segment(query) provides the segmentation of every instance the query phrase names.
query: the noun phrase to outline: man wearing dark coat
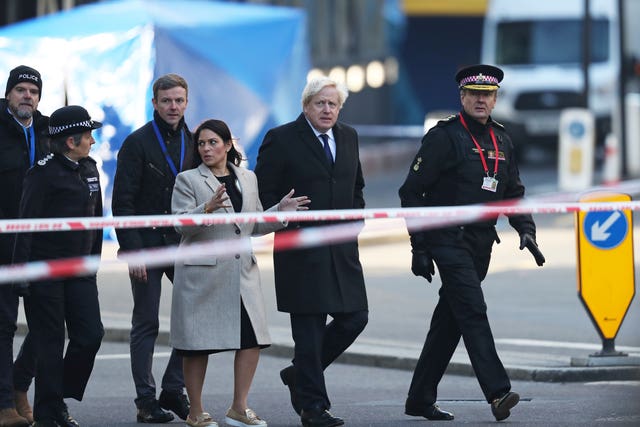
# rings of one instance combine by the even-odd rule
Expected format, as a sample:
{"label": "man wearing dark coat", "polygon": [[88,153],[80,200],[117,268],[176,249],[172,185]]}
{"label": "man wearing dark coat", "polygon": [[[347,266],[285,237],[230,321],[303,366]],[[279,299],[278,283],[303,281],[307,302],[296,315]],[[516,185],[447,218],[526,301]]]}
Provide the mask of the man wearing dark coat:
{"label": "man wearing dark coat", "polygon": [[[171,213],[171,200],[176,175],[181,172],[195,167],[194,156],[195,152],[191,134],[183,117],[188,104],[188,83],[178,74],[166,74],[154,81],[152,102],[154,109],[153,119],[128,136],[119,150],[112,199],[112,211],[114,216],[148,215],[165,215]],[[154,349],[159,328],[159,308],[163,275],[173,282],[174,268],[172,264],[148,268],[143,264],[129,264],[129,273],[134,303],[130,336],[131,368],[136,391],[137,421],[143,423],[165,423],[174,420],[172,412],[185,420],[189,412],[189,403],[184,391],[182,358],[173,350],[162,378],[160,396],[156,398],[157,391],[152,369]],[[154,227],[150,228],[116,229],[120,252],[140,251],[145,249],[178,245],[181,237],[173,227]]]}
{"label": "man wearing dark coat", "polygon": [[[329,412],[331,405],[326,389],[323,371],[348,348],[365,327],[368,320],[368,307],[362,268],[360,264],[357,239],[348,242],[274,253],[275,282],[278,311],[290,313],[292,336],[295,344],[293,364],[280,372],[281,380],[289,387],[293,407],[300,416],[303,426],[338,426],[345,422]],[[347,209],[362,209],[365,204],[363,196],[364,181],[359,158],[358,137],[355,129],[337,121],[340,110],[348,95],[347,89],[326,76],[309,81],[302,94],[303,112],[296,120],[268,131],[261,145],[255,170],[258,178],[261,202],[266,206],[272,206],[293,188],[299,194],[306,194],[311,201],[310,210]],[[275,245],[288,230],[324,225],[319,223],[301,222],[289,224],[287,230],[276,232]],[[328,324],[328,315],[333,319]]]}
{"label": "man wearing dark coat", "polygon": [[[10,71],[5,92],[5,99],[0,99],[0,186],[0,220],[18,218],[20,200],[26,171],[49,152],[46,134],[49,118],[41,114],[37,108],[42,94],[42,78],[38,71],[28,66],[21,65]],[[18,357],[14,364],[13,355],[13,340],[16,328],[20,295],[26,294],[26,288],[17,286],[0,285],[0,426],[20,427],[28,425],[33,422],[33,414],[27,398],[27,392],[35,371],[35,357],[30,334],[25,338]],[[11,264],[16,234],[0,234],[0,265]]]}

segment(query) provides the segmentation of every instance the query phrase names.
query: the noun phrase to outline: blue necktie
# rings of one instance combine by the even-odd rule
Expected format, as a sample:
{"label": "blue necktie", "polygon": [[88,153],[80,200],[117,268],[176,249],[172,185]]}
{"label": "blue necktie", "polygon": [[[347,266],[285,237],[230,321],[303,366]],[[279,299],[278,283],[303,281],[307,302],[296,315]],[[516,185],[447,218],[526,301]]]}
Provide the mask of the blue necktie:
{"label": "blue necktie", "polygon": [[329,163],[329,164],[333,166],[334,160],[328,142],[329,138],[327,134],[321,134],[319,135],[323,142],[323,146],[325,154]]}

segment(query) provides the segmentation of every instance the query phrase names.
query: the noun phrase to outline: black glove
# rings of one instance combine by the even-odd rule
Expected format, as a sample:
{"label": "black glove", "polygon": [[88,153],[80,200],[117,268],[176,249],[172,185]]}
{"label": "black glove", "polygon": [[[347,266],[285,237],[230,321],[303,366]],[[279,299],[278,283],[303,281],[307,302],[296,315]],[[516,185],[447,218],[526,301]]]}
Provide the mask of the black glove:
{"label": "black glove", "polygon": [[19,296],[25,297],[30,295],[29,282],[22,281],[20,282],[16,282],[11,284],[13,292]]}
{"label": "black glove", "polygon": [[414,275],[424,277],[430,284],[432,280],[432,277],[435,273],[434,263],[432,258],[426,251],[422,250],[412,250],[412,261],[411,270]]}
{"label": "black glove", "polygon": [[545,258],[539,249],[534,236],[528,233],[522,233],[520,236],[520,245],[519,249],[522,250],[526,247],[530,251],[534,258],[538,266],[542,266],[545,262]]}

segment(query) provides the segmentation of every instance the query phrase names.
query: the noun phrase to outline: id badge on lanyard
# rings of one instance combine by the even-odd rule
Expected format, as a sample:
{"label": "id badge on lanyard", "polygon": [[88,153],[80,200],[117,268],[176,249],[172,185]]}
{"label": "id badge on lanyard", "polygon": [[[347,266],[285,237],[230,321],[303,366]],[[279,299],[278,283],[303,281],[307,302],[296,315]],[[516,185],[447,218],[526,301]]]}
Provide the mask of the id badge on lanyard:
{"label": "id badge on lanyard", "polygon": [[483,179],[482,189],[487,191],[496,192],[498,183],[498,181],[495,177],[485,176]]}
{"label": "id badge on lanyard", "polygon": [[489,171],[486,160],[481,147],[467,126],[463,116],[459,114],[460,119],[463,126],[469,134],[478,151],[483,167],[486,176],[483,179],[481,189],[492,192],[496,192],[498,183],[497,177],[499,158],[499,153],[496,139],[492,127],[489,131],[494,147],[496,153],[494,167],[493,176],[489,176]]}

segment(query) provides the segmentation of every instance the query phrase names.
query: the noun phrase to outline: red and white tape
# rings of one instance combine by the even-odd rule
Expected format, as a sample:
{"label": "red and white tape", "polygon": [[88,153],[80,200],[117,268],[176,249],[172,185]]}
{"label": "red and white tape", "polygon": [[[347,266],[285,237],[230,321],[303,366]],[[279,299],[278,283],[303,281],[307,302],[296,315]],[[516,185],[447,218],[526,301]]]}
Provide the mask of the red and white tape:
{"label": "red and white tape", "polygon": [[117,228],[180,227],[226,224],[265,223],[288,221],[292,222],[313,221],[342,221],[383,218],[456,218],[479,214],[490,216],[521,214],[536,214],[567,213],[586,211],[640,210],[640,201],[585,203],[535,203],[531,201],[511,201],[494,204],[435,207],[328,210],[291,212],[269,212],[210,214],[175,215],[125,216],[109,218],[81,217],[73,218],[49,218],[0,220],[0,233],[15,233],[88,230],[112,227]]}
{"label": "red and white tape", "polygon": [[[0,220],[0,233],[12,233],[81,230],[99,229],[107,227],[126,228],[199,226],[220,224],[295,221],[346,221],[389,218],[406,218],[410,230],[428,229],[480,221],[501,215],[528,214],[550,214],[597,211],[640,210],[640,201],[586,203],[568,202],[545,202],[538,199],[507,201],[494,204],[440,207],[364,209],[288,212],[275,212],[183,215],[139,216],[108,218],[63,218],[8,220]],[[168,247],[120,254],[119,261],[101,261],[99,256],[52,260],[0,267],[0,283],[40,280],[46,278],[59,278],[96,273],[99,268],[108,268],[114,263],[144,264],[150,267],[164,265],[196,256],[229,256],[239,253],[262,249],[260,245],[271,245],[263,240],[240,239],[228,241],[216,241],[181,247]],[[347,223],[305,228],[281,233],[274,244],[274,251],[339,243],[357,238],[362,228],[362,223]],[[380,223],[376,226],[375,221],[368,224],[368,229],[386,232],[391,226],[387,223]],[[550,197],[557,200],[561,196],[555,195]]]}
{"label": "red and white tape", "polygon": [[[107,270],[124,262],[130,264],[143,264],[151,268],[198,257],[210,257],[233,256],[240,253],[248,253],[268,250],[273,243],[273,251],[304,248],[352,241],[360,236],[363,226],[361,222],[348,222],[337,224],[313,227],[281,232],[276,240],[254,239],[249,238],[198,243],[180,247],[175,246],[150,249],[118,254],[118,260],[101,260],[100,256],[90,256],[34,262],[0,267],[0,284],[21,281],[31,281],[49,278],[59,278],[95,274],[99,269]],[[469,215],[455,219],[451,217],[429,218],[414,218],[411,222],[411,229],[424,229],[440,227],[458,223],[474,222],[482,218],[478,211],[476,215]],[[396,223],[374,221],[367,224],[368,237],[377,238],[398,228]]]}

